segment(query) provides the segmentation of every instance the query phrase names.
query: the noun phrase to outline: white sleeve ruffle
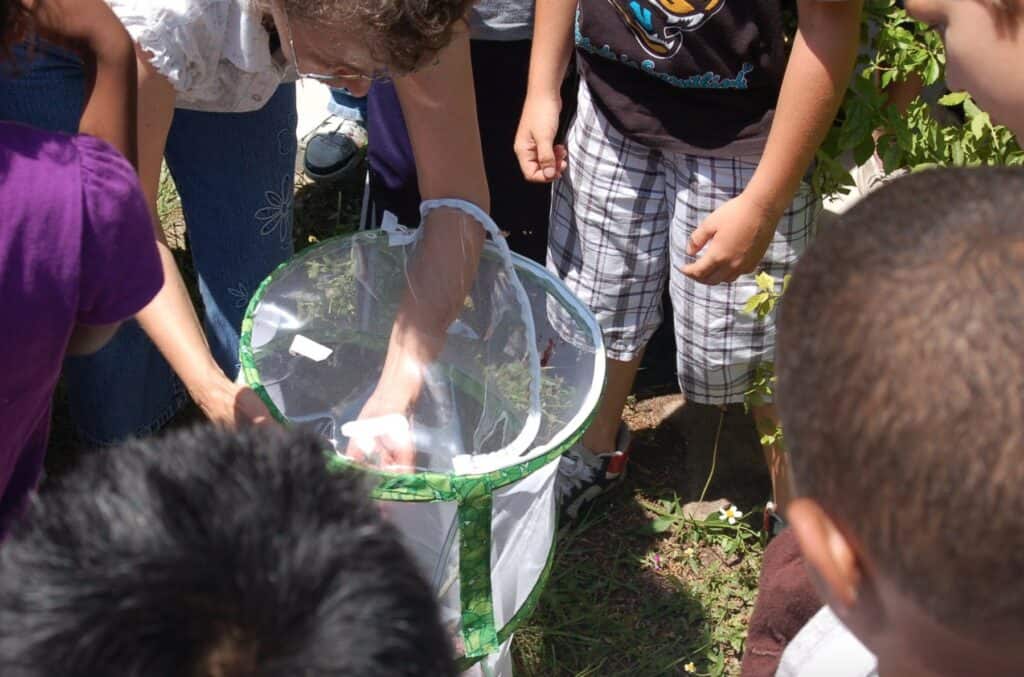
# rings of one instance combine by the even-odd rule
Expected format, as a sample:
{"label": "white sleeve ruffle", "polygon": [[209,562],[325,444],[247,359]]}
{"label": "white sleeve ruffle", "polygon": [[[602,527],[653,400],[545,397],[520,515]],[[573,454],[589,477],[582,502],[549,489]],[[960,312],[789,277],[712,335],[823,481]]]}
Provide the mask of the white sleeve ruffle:
{"label": "white sleeve ruffle", "polygon": [[106,0],[131,36],[142,49],[151,55],[151,62],[157,71],[167,78],[178,93],[189,92],[191,96],[202,95],[204,87],[217,82],[216,74],[222,58],[231,0]]}

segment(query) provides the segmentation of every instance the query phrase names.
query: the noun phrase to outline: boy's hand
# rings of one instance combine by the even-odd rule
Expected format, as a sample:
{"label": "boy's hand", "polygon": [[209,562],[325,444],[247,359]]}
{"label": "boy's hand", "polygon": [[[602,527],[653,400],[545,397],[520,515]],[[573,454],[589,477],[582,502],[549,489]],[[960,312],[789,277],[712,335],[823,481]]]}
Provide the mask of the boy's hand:
{"label": "boy's hand", "polygon": [[549,183],[560,177],[567,165],[567,153],[565,145],[554,145],[561,108],[561,99],[557,96],[550,97],[530,96],[526,100],[518,129],[515,137],[514,150],[518,159],[524,176],[530,182]]}
{"label": "boy's hand", "polygon": [[745,195],[741,195],[719,206],[694,232],[687,243],[686,254],[693,257],[703,250],[703,255],[696,261],[680,268],[685,275],[703,284],[712,285],[733,282],[741,275],[754,272],[770,244],[781,215]]}

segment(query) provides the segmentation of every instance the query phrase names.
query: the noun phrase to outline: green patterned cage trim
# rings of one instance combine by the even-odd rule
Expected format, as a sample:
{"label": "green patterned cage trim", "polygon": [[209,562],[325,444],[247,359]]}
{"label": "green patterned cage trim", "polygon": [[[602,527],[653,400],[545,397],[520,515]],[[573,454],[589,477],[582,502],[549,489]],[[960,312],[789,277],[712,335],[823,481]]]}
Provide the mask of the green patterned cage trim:
{"label": "green patterned cage trim", "polygon": [[[458,663],[464,671],[484,657],[499,650],[501,646],[532,613],[549,576],[555,547],[551,546],[548,560],[533,590],[511,620],[501,630],[495,629],[490,570],[492,499],[494,490],[515,483],[557,459],[580,439],[595,415],[601,388],[597,388],[586,401],[585,414],[568,437],[542,454],[525,462],[479,475],[458,476],[427,471],[411,475],[378,471],[353,463],[332,450],[328,454],[328,468],[337,471],[356,469],[374,476],[377,482],[371,496],[379,500],[406,502],[455,502],[458,506],[457,514],[460,550],[461,633],[465,650]],[[258,394],[276,420],[285,425],[290,424],[262,384],[251,342],[255,314],[267,289],[287,268],[300,263],[319,249],[336,241],[349,238],[376,239],[376,231],[343,235],[320,242],[279,266],[260,284],[249,304],[243,320],[240,344],[240,362],[245,381]],[[596,324],[571,296],[567,309],[576,321],[588,326],[600,337]],[[546,270],[522,257],[513,254],[519,267],[530,270],[547,289],[552,290]],[[604,384],[604,361],[599,359],[595,373],[595,382]],[[597,354],[603,357],[603,346],[599,343],[594,347]]]}

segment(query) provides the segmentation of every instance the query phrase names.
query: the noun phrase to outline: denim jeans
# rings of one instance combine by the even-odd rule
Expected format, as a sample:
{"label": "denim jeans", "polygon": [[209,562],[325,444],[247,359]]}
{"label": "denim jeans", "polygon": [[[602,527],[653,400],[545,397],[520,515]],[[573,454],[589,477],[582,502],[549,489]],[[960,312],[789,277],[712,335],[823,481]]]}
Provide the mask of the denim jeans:
{"label": "denim jeans", "polygon": [[344,89],[340,88],[331,88],[332,99],[328,103],[328,112],[333,115],[340,118],[352,120],[366,124],[367,116],[367,97],[358,97],[354,96]]}
{"label": "denim jeans", "polygon": [[[261,110],[250,113],[210,113],[176,109],[164,156],[179,193],[187,227],[187,236],[202,299],[205,331],[215,359],[230,379],[237,375],[240,325],[249,299],[262,280],[294,251],[291,234],[297,120],[294,85],[283,85]],[[187,393],[159,352],[134,320],[123,325],[111,342],[94,355],[66,359],[64,367],[72,415],[80,436],[92,444],[111,444],[128,437],[153,432],[169,420],[186,401]],[[85,78],[80,61],[68,52],[44,46],[30,59],[19,49],[14,67],[0,72],[0,118],[68,132],[76,131],[83,104]]]}

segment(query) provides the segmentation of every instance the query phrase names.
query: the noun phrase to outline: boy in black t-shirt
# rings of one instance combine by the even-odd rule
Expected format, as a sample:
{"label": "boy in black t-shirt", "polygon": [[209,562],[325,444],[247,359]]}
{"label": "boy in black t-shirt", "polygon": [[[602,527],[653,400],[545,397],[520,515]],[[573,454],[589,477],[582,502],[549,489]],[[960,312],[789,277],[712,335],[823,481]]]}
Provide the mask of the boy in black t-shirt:
{"label": "boy in black t-shirt", "polygon": [[[563,515],[569,519],[622,476],[628,456],[628,435],[619,420],[646,343],[661,320],[660,295],[667,276],[674,305],[680,387],[688,401],[719,406],[743,401],[758,364],[773,359],[775,316],[760,321],[742,310],[757,288],[753,272],[763,270],[781,280],[811,239],[820,200],[802,180],[835,115],[851,73],[858,43],[861,0],[798,0],[799,28],[787,58],[781,0],[578,0],[547,0],[538,3],[528,93],[514,148],[527,179],[555,183],[547,263],[594,312],[603,329],[609,364],[606,394],[591,429],[563,459]],[[552,146],[560,104],[558,89],[571,54],[574,34],[581,75],[578,112],[565,146]],[[786,463],[781,450],[766,448],[777,503],[787,499]],[[770,404],[754,411],[761,426],[774,428],[775,412]]]}

